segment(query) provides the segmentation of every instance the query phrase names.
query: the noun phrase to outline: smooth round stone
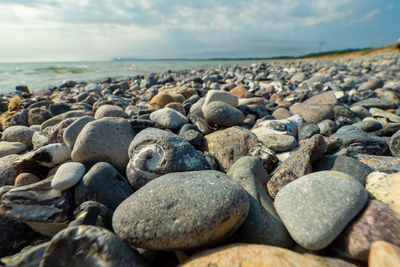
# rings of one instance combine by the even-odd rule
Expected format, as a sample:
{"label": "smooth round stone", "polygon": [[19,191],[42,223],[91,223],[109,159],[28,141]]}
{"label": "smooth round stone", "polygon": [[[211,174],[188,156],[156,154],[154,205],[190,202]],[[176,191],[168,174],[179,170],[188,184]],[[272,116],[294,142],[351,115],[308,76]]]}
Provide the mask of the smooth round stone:
{"label": "smooth round stone", "polygon": [[303,254],[297,253],[291,250],[274,246],[270,246],[257,244],[232,244],[226,246],[220,247],[210,250],[203,251],[194,255],[185,261],[182,265],[182,267],[200,267],[204,266],[233,267],[293,267],[331,267],[335,266],[340,267],[354,267],[356,266],[339,259],[330,258],[317,256],[309,254]]}
{"label": "smooth round stone", "polygon": [[394,245],[384,241],[376,241],[372,243],[369,255],[368,262],[368,266],[373,267],[383,267],[381,266],[390,267],[395,267],[400,266],[400,247]]}
{"label": "smooth round stone", "polygon": [[175,250],[182,249],[187,250],[212,245],[230,236],[244,221],[249,211],[249,201],[246,191],[223,173],[216,171],[194,171],[196,172],[171,173],[160,177],[148,183],[120,204],[113,214],[113,227],[117,235],[129,244],[136,247],[157,250]]}
{"label": "smooth round stone", "polygon": [[55,235],[51,240],[45,251],[40,266],[46,267],[61,266],[108,266],[112,267],[123,266],[149,266],[138,252],[130,248],[121,240],[111,232],[103,228],[99,227],[84,225],[69,227]]}
{"label": "smooth round stone", "polygon": [[324,157],[313,164],[313,171],[317,171],[330,170],[343,172],[355,178],[364,186],[367,177],[373,170],[368,166],[361,162],[353,158],[345,156],[335,155],[325,155]]}
{"label": "smooth round stone", "polygon": [[35,132],[34,130],[29,128],[30,127],[22,126],[11,126],[9,127],[3,131],[2,136],[2,140],[12,142],[20,142],[24,144],[28,148],[32,147],[32,137]]}
{"label": "smooth round stone", "polygon": [[298,129],[298,139],[301,140],[306,139],[311,137],[315,134],[319,134],[320,132],[320,130],[317,124],[311,122],[307,122],[305,123],[300,125]]}
{"label": "smooth round stone", "polygon": [[326,119],[332,119],[334,116],[333,108],[327,105],[309,105],[301,103],[296,103],[290,107],[290,112],[293,114],[297,114],[301,115],[304,119],[305,121],[310,122],[318,123],[323,120]]}
{"label": "smooth round stone", "polygon": [[278,120],[290,118],[292,116],[293,116],[291,112],[288,109],[284,108],[279,108],[275,110],[272,114],[272,116],[273,116]]}
{"label": "smooth round stone", "polygon": [[26,150],[26,145],[20,142],[15,142],[1,141],[0,144],[0,158],[5,156],[13,154],[17,154]]}
{"label": "smooth round stone", "polygon": [[151,113],[150,115],[150,119],[155,122],[159,124],[163,127],[169,129],[175,129],[179,128],[185,124],[188,123],[188,119],[183,115],[179,112],[171,108],[162,108]]}
{"label": "smooth round stone", "polygon": [[63,135],[63,140],[66,145],[71,148],[74,146],[76,139],[83,128],[83,127],[90,122],[96,120],[92,117],[90,116],[83,116],[74,122],[65,129]]}
{"label": "smooth round stone", "polygon": [[116,117],[125,118],[129,117],[127,115],[121,107],[114,105],[101,105],[96,111],[94,117],[96,119],[100,119],[106,117]]}
{"label": "smooth round stone", "polygon": [[86,165],[92,165],[98,162],[107,162],[116,167],[119,171],[123,172],[129,160],[128,155],[128,151],[129,145],[134,137],[134,132],[130,124],[126,119],[118,118],[104,118],[87,123],[79,134],[74,145],[71,155],[72,160],[76,162],[80,162]]}
{"label": "smooth round stone", "polygon": [[383,126],[379,121],[372,119],[368,119],[354,124],[352,125],[366,132],[371,132],[379,130],[383,128]]}
{"label": "smooth round stone", "polygon": [[225,127],[229,127],[241,124],[244,120],[244,116],[242,112],[236,108],[226,103],[219,101],[214,101],[203,107],[203,114],[205,118],[209,125],[216,126]]}
{"label": "smooth round stone", "polygon": [[362,209],[367,202],[368,194],[362,185],[354,178],[344,173],[333,171],[322,171],[309,174],[299,178],[282,188],[275,197],[275,207],[280,217],[293,239],[301,246],[307,249],[314,250],[322,249],[328,246],[341,232],[347,225]]}
{"label": "smooth round stone", "polygon": [[362,119],[369,117],[371,117],[371,113],[365,108],[361,106],[354,106],[349,109],[354,112],[356,115],[358,117]]}
{"label": "smooth round stone", "polygon": [[203,114],[205,111],[205,107],[210,103],[216,101],[220,101],[228,104],[234,107],[237,107],[238,105],[238,97],[228,92],[216,90],[209,90],[206,95],[202,108]]}
{"label": "smooth round stone", "polygon": [[258,136],[258,139],[268,148],[276,152],[284,152],[289,151],[293,149],[297,146],[297,140],[293,136],[280,134],[265,134],[267,135],[262,135]]}
{"label": "smooth round stone", "polygon": [[15,179],[14,186],[18,187],[19,186],[23,186],[32,184],[40,181],[40,179],[35,175],[31,173],[20,173]]}
{"label": "smooth round stone", "polygon": [[86,169],[84,165],[82,163],[76,162],[68,162],[63,164],[59,167],[52,180],[51,185],[52,188],[58,190],[65,190],[72,187],[80,181],[80,180],[84,174]]}
{"label": "smooth round stone", "polygon": [[75,203],[78,205],[86,201],[90,201],[91,200],[99,202],[103,204],[112,210],[115,210],[117,206],[134,192],[127,179],[120,174],[111,164],[104,162],[98,162],[83,176],[78,185],[75,186],[74,191]]}
{"label": "smooth round stone", "polygon": [[327,119],[328,120],[324,120],[317,124],[319,128],[320,134],[325,135],[331,135],[335,127],[335,122]]}
{"label": "smooth round stone", "polygon": [[376,199],[388,205],[391,210],[400,218],[400,171],[376,171],[369,174],[366,180],[366,190]]}

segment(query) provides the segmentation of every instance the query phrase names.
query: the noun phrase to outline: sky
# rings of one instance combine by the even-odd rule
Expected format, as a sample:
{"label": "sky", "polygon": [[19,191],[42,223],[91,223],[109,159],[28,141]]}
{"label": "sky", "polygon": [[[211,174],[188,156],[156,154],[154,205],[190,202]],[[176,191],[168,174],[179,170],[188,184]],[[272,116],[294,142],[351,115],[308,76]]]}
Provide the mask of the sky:
{"label": "sky", "polygon": [[0,0],[0,62],[67,61],[93,61],[110,60],[117,57],[156,58],[173,58],[177,57],[194,58],[225,57],[269,57],[285,55],[295,56],[313,52],[341,49],[352,48],[377,47],[391,44],[400,38],[400,0],[394,0],[66,0]]}

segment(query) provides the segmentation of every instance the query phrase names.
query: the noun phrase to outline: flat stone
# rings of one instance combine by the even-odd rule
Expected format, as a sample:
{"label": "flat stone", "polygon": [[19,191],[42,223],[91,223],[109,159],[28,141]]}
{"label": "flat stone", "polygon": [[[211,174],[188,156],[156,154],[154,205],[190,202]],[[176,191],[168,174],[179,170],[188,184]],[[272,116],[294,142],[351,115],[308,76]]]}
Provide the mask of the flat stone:
{"label": "flat stone", "polygon": [[341,127],[334,135],[330,136],[341,139],[344,147],[350,147],[355,144],[361,144],[360,152],[364,153],[367,152],[371,154],[384,155],[388,149],[388,145],[386,141],[382,138],[365,132],[354,126],[349,125]]}
{"label": "flat stone", "polygon": [[380,99],[381,98],[372,98],[374,97],[370,98],[356,102],[352,105],[352,107],[359,106],[369,109],[370,108],[375,108],[384,109],[397,108],[398,105],[395,103]]}
{"label": "flat stone", "polygon": [[370,108],[369,111],[373,117],[376,117],[385,118],[392,122],[399,123],[400,123],[400,116],[385,111],[377,108]]}
{"label": "flat stone", "polygon": [[315,95],[303,102],[304,104],[313,105],[331,105],[333,106],[339,103],[333,91],[328,91],[323,93]]}
{"label": "flat stone", "polygon": [[333,108],[327,105],[309,105],[301,103],[297,103],[291,106],[290,107],[290,112],[293,114],[297,114],[301,115],[304,119],[305,121],[310,122],[318,123],[326,119],[332,119],[334,116]]}
{"label": "flat stone", "polygon": [[235,126],[222,130],[220,130],[205,136],[205,146],[206,150],[212,154],[217,160],[223,169],[223,170],[227,172],[235,161],[244,156],[249,155],[251,148],[255,146],[258,142],[257,136],[250,131],[240,127]]}
{"label": "flat stone", "polygon": [[354,158],[358,160],[368,166],[372,169],[376,171],[383,171],[396,170],[400,171],[400,158],[396,157],[388,156],[382,156],[365,154],[355,153],[350,153],[349,156]]}
{"label": "flat stone", "polygon": [[371,117],[371,113],[365,108],[361,106],[354,106],[349,109],[356,114],[356,116],[360,118],[361,119],[363,119],[367,117]]}
{"label": "flat stone", "polygon": [[354,124],[351,126],[354,126],[366,132],[372,132],[380,130],[384,127],[383,126],[379,121],[372,119],[366,119],[362,121]]}
{"label": "flat stone", "polygon": [[297,146],[297,141],[294,137],[289,135],[275,134],[265,134],[267,135],[262,135],[258,136],[258,139],[267,147],[272,150],[276,152],[284,152],[289,151],[293,149]]}
{"label": "flat stone", "polygon": [[98,108],[95,113],[94,116],[95,119],[99,119],[107,117],[113,117],[128,118],[128,116],[121,107],[114,105],[109,105],[105,104],[107,105],[103,105]]}
{"label": "flat stone", "polygon": [[0,188],[1,186],[10,185],[14,185],[15,179],[19,173],[19,171],[18,171],[13,168],[13,164],[18,160],[18,155],[13,154],[11,155],[5,156],[1,158],[0,159]]}
{"label": "flat stone", "polygon": [[230,90],[230,93],[238,97],[239,98],[246,98],[250,96],[250,95],[247,89],[242,86],[239,85]]}
{"label": "flat stone", "polygon": [[13,154],[17,154],[26,150],[27,149],[26,145],[21,142],[16,142],[0,141],[0,158],[5,156]]}
{"label": "flat stone", "polygon": [[203,107],[203,115],[207,122],[210,126],[225,127],[229,127],[241,124],[244,120],[244,116],[242,112],[238,109],[226,103],[219,101],[214,101]]}
{"label": "flat stone", "polygon": [[384,241],[376,241],[372,243],[368,260],[368,265],[371,267],[379,267],[383,266],[388,267],[396,267],[400,265],[400,247],[394,245]]}
{"label": "flat stone", "polygon": [[279,266],[302,267],[356,267],[354,265],[338,259],[314,256],[302,255],[291,250],[272,246],[252,244],[233,244],[201,252],[194,255],[185,261],[181,267],[221,266],[227,267],[256,266],[272,267]]}
{"label": "flat stone", "polygon": [[282,188],[276,196],[274,204],[277,211],[280,217],[293,239],[301,246],[307,249],[314,250],[322,249],[328,246],[363,208],[367,201],[368,196],[363,186],[354,178],[344,173],[333,171],[322,171],[306,175],[294,181]]}
{"label": "flat stone", "polygon": [[304,122],[303,118],[299,115],[295,115],[286,119],[278,120],[270,120],[258,121],[254,127],[250,130],[258,136],[262,136],[263,135],[272,133],[273,134],[289,134],[295,137],[297,137],[298,132],[298,128],[301,124],[305,123]]}
{"label": "flat stone", "polygon": [[347,226],[337,239],[333,243],[331,247],[341,255],[348,258],[359,260],[367,261],[371,245],[375,241],[382,240],[398,246],[400,246],[400,219],[388,208],[386,204],[376,200],[370,200],[360,214],[355,218],[351,224]]}
{"label": "flat stone", "polygon": [[156,250],[175,250],[182,249],[186,250],[196,248],[213,245],[230,236],[244,221],[249,211],[249,202],[246,191],[223,173],[215,171],[198,171],[194,172],[172,173],[153,180],[137,191],[118,206],[113,215],[113,227],[117,235],[132,246]]}
{"label": "flat stone", "polygon": [[68,162],[63,164],[58,168],[58,169],[53,178],[51,184],[52,188],[58,190],[65,190],[72,187],[78,183],[83,176],[86,170],[85,166],[83,164],[76,162]]}
{"label": "flat stone", "polygon": [[28,185],[41,181],[37,176],[31,173],[20,173],[15,179],[14,186],[16,187]]}
{"label": "flat stone", "polygon": [[150,119],[165,128],[170,129],[175,129],[179,128],[185,124],[188,123],[188,119],[183,115],[179,112],[173,109],[169,108],[162,108],[151,113],[150,115]]}
{"label": "flat stone", "polygon": [[324,157],[314,163],[312,167],[313,171],[319,171],[328,170],[339,171],[347,174],[355,178],[363,185],[365,186],[366,178],[373,170],[368,166],[354,158],[345,156],[335,155],[325,155]]}
{"label": "flat stone", "polygon": [[250,208],[249,213],[242,225],[234,234],[233,238],[235,242],[248,243],[263,244],[282,247],[290,247],[293,241],[275,210],[273,205],[273,201],[269,196],[265,188],[267,181],[267,173],[261,163],[256,157],[244,156],[234,163],[227,174],[231,179],[243,187],[247,191],[250,203]]}
{"label": "flat stone", "polygon": [[268,181],[267,186],[269,194],[272,198],[275,198],[276,194],[284,187],[298,178],[310,173],[312,169],[312,163],[321,158],[327,149],[327,144],[324,138],[320,135],[316,135],[311,138],[306,140],[302,146],[296,151],[288,158],[279,165],[271,175],[271,179]]}
{"label": "flat stone", "polygon": [[77,205],[89,200],[96,201],[103,204],[112,210],[115,210],[119,204],[134,192],[127,179],[120,174],[113,166],[105,162],[99,162],[94,165],[83,177],[74,189],[75,203]]}
{"label": "flat stone", "polygon": [[238,97],[228,92],[216,90],[209,90],[206,95],[205,98],[202,108],[203,113],[204,113],[205,107],[210,103],[214,101],[220,101],[228,104],[234,107],[237,107],[238,105]]}
{"label": "flat stone", "polygon": [[160,129],[152,128],[147,128],[135,136],[129,147],[128,153],[130,160],[126,169],[127,177],[131,185],[136,189],[141,187],[153,179],[165,174],[173,172],[182,172],[194,170],[204,170],[211,169],[204,156],[184,139],[172,133]]}
{"label": "flat stone", "polygon": [[31,148],[32,146],[32,137],[35,131],[25,126],[11,126],[6,129],[3,132],[1,137],[3,141],[16,142],[20,142],[24,144],[27,148]]}
{"label": "flat stone", "polygon": [[25,222],[35,231],[43,235],[50,237],[60,230],[67,226],[72,202],[72,192],[55,190],[51,188],[51,178],[46,179],[30,185],[13,188],[1,196],[0,215],[15,220]]}
{"label": "flat stone", "polygon": [[400,219],[400,194],[399,196],[400,188],[400,171],[376,171],[369,174],[366,181],[366,190],[376,199],[388,205],[388,206]]}
{"label": "flat stone", "polygon": [[140,267],[145,266],[150,266],[138,252],[130,248],[120,239],[111,232],[103,228],[92,226],[77,226],[70,227],[60,232],[52,238],[46,249],[41,262],[41,266],[45,267],[62,266],[78,266],[84,263],[88,266],[136,266]]}
{"label": "flat stone", "polygon": [[175,101],[174,97],[167,93],[159,93],[153,97],[149,103],[149,106],[153,108],[160,109],[165,107],[166,105]]}
{"label": "flat stone", "polygon": [[275,110],[272,114],[272,116],[274,116],[277,120],[286,119],[294,115],[287,109],[285,108],[279,108]]}
{"label": "flat stone", "polygon": [[86,124],[79,134],[77,138],[71,154],[72,161],[80,162],[88,166],[90,166],[98,162],[107,162],[111,164],[121,172],[123,173],[129,160],[128,155],[128,148],[134,136],[134,132],[131,126],[127,120],[120,118],[103,118]]}
{"label": "flat stone", "polygon": [[66,145],[72,149],[74,145],[77,137],[86,124],[90,122],[95,120],[93,117],[89,116],[83,116],[75,121],[64,130],[63,136],[63,140]]}

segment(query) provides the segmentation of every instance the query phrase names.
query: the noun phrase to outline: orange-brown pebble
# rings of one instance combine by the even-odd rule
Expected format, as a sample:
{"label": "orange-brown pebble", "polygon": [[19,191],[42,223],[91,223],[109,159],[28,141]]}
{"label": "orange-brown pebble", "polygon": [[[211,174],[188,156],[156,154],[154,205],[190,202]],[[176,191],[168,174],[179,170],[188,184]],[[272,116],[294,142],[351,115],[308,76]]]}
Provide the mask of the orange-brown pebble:
{"label": "orange-brown pebble", "polygon": [[379,240],[381,241],[376,241],[372,243],[369,255],[368,264],[369,267],[382,267],[380,266],[389,267],[396,267],[400,266],[400,247],[398,247],[394,245],[384,241]]}
{"label": "orange-brown pebble", "polygon": [[243,88],[245,87],[238,85],[240,86],[237,86],[230,90],[230,94],[231,93],[239,98],[245,98],[249,97],[249,93],[246,88]]}
{"label": "orange-brown pebble", "polygon": [[15,179],[14,186],[18,187],[21,186],[29,185],[40,181],[40,179],[35,175],[31,173],[20,173]]}
{"label": "orange-brown pebble", "polygon": [[304,267],[337,266],[349,267],[353,265],[342,260],[315,256],[316,257],[305,256],[287,249],[265,245],[247,244],[233,244],[230,245],[203,252],[195,255],[182,264],[182,267],[218,266],[219,267],[277,267]]}

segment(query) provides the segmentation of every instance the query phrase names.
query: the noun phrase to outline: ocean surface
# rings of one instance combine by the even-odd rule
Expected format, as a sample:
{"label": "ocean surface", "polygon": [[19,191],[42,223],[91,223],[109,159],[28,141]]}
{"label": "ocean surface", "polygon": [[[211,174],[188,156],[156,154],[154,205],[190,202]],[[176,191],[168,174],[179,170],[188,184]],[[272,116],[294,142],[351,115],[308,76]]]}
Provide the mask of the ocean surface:
{"label": "ocean surface", "polygon": [[161,73],[169,70],[173,71],[187,69],[201,69],[221,65],[241,65],[255,62],[254,60],[226,61],[219,61],[214,61],[115,61],[93,62],[65,62],[21,63],[0,63],[0,93],[7,93],[15,90],[15,86],[20,85],[27,85],[31,90],[36,89],[45,89],[58,86],[64,81],[69,80],[73,80],[77,82],[84,81],[99,81],[109,77],[117,79],[123,79],[140,74],[147,75],[151,73]]}

